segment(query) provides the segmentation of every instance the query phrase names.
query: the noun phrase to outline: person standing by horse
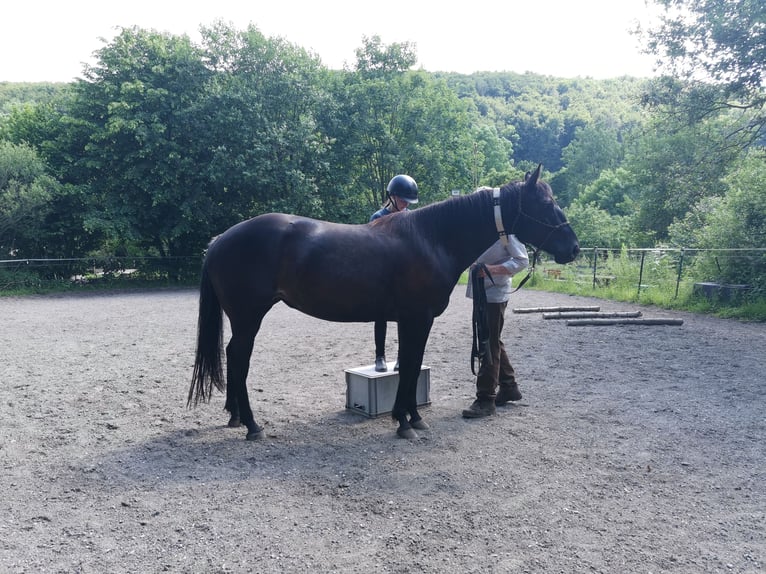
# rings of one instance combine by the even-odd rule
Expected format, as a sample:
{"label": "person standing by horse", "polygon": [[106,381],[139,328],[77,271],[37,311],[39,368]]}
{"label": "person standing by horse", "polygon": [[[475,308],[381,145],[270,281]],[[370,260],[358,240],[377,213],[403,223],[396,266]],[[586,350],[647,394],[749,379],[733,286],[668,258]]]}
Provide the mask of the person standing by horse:
{"label": "person standing by horse", "polygon": [[[416,204],[418,200],[418,185],[411,176],[404,174],[398,174],[391,179],[386,189],[388,198],[384,206],[370,216],[370,222],[396,212],[407,211],[410,204]],[[375,372],[387,372],[387,365],[385,357],[385,346],[387,330],[387,322],[383,320],[376,320],[374,324],[375,350]],[[398,370],[398,361],[394,370]]]}
{"label": "person standing by horse", "polygon": [[[483,278],[486,295],[486,306],[488,333],[488,356],[482,365],[476,378],[476,400],[461,414],[466,418],[479,418],[494,415],[497,407],[504,405],[511,401],[519,401],[522,397],[515,376],[515,372],[510,362],[501,337],[504,324],[504,316],[512,288],[511,277],[529,266],[529,260],[526,248],[514,235],[502,235],[500,239],[487,249],[472,266],[471,273],[476,272]],[[474,297],[472,281],[468,281],[466,296],[470,298]]]}

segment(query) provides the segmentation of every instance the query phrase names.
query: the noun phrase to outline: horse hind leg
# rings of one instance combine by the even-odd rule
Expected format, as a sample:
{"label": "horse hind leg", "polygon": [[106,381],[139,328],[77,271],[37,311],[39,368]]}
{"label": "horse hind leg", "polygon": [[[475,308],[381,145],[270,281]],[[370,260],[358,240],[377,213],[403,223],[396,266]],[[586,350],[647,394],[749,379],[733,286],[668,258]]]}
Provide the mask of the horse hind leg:
{"label": "horse hind leg", "polygon": [[226,398],[224,410],[228,412],[230,416],[227,426],[231,428],[237,428],[242,425],[240,415],[239,405],[234,386],[231,381],[234,381],[237,377],[236,369],[232,370],[233,361],[231,359],[231,354],[229,350],[229,346],[227,346],[227,373]]}
{"label": "horse hind leg", "polygon": [[392,414],[393,418],[400,423],[396,433],[400,438],[414,439],[418,438],[415,429],[424,430],[429,428],[428,424],[423,420],[417,409],[417,382],[419,377],[426,344],[433,322],[433,317],[429,314],[422,315],[399,321],[399,345],[400,381]]}
{"label": "horse hind leg", "polygon": [[429,426],[423,419],[417,409],[417,384],[423,359],[413,361],[412,366],[406,366],[409,362],[407,356],[409,352],[400,350],[399,354],[400,368],[400,382],[394,410],[391,416],[400,423],[396,433],[400,438],[413,439],[419,438],[415,430],[429,430]]}
{"label": "horse hind leg", "polygon": [[[242,425],[240,417],[238,403],[234,393],[232,390],[232,386],[227,384],[226,393],[226,400],[224,408],[230,415],[230,417],[227,426],[231,428],[237,428]],[[230,364],[227,360],[227,380],[231,378],[231,376],[228,365]]]}
{"label": "horse hind leg", "polygon": [[256,423],[250,405],[246,385],[251,355],[253,350],[255,337],[260,327],[265,312],[259,314],[256,320],[245,327],[232,322],[232,336],[226,348],[227,364],[227,398],[225,407],[230,413],[229,427],[234,427],[244,424],[247,428],[246,440],[256,440],[263,437],[263,428]]}

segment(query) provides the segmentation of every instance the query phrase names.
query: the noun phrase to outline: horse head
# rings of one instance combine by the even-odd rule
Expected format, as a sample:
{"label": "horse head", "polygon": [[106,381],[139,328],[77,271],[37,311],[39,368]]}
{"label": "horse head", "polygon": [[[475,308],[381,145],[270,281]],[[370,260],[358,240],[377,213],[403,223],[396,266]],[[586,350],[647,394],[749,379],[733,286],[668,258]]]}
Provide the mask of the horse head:
{"label": "horse head", "polygon": [[521,241],[552,254],[556,262],[561,264],[573,261],[578,255],[580,250],[577,237],[567,220],[565,215],[554,199],[550,186],[539,178],[543,166],[541,163],[534,172],[526,174],[524,181],[505,186],[516,193],[511,193],[512,200],[504,205],[503,220],[513,222],[509,232],[515,235]]}

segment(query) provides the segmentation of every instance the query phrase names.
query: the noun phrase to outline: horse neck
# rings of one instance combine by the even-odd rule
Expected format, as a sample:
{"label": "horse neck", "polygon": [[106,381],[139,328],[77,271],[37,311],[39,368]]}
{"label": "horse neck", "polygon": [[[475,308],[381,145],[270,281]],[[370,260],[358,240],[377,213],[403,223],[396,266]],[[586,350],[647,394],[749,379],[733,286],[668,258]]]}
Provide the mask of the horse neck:
{"label": "horse neck", "polygon": [[425,208],[413,211],[411,215],[422,217],[430,243],[440,245],[453,266],[452,272],[457,276],[468,267],[488,248],[499,238],[494,221],[491,190],[483,190],[464,196],[459,196]]}

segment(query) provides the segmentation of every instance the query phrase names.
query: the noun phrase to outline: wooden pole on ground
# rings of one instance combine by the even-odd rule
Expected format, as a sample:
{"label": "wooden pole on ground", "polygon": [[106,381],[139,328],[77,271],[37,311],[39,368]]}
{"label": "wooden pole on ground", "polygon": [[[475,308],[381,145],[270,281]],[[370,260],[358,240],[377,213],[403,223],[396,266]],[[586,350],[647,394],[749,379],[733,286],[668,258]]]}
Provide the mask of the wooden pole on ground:
{"label": "wooden pole on ground", "polygon": [[514,308],[513,313],[533,313],[554,312],[577,311],[600,311],[600,306],[587,306],[585,307],[547,307],[525,308]]}
{"label": "wooden pole on ground", "polygon": [[542,315],[543,319],[585,319],[608,318],[635,318],[643,316],[641,311],[633,311],[631,312],[568,312],[546,313]]}
{"label": "wooden pole on ground", "polygon": [[623,325],[683,325],[683,319],[638,318],[626,318],[622,319],[577,319],[567,320],[567,326],[600,326]]}

